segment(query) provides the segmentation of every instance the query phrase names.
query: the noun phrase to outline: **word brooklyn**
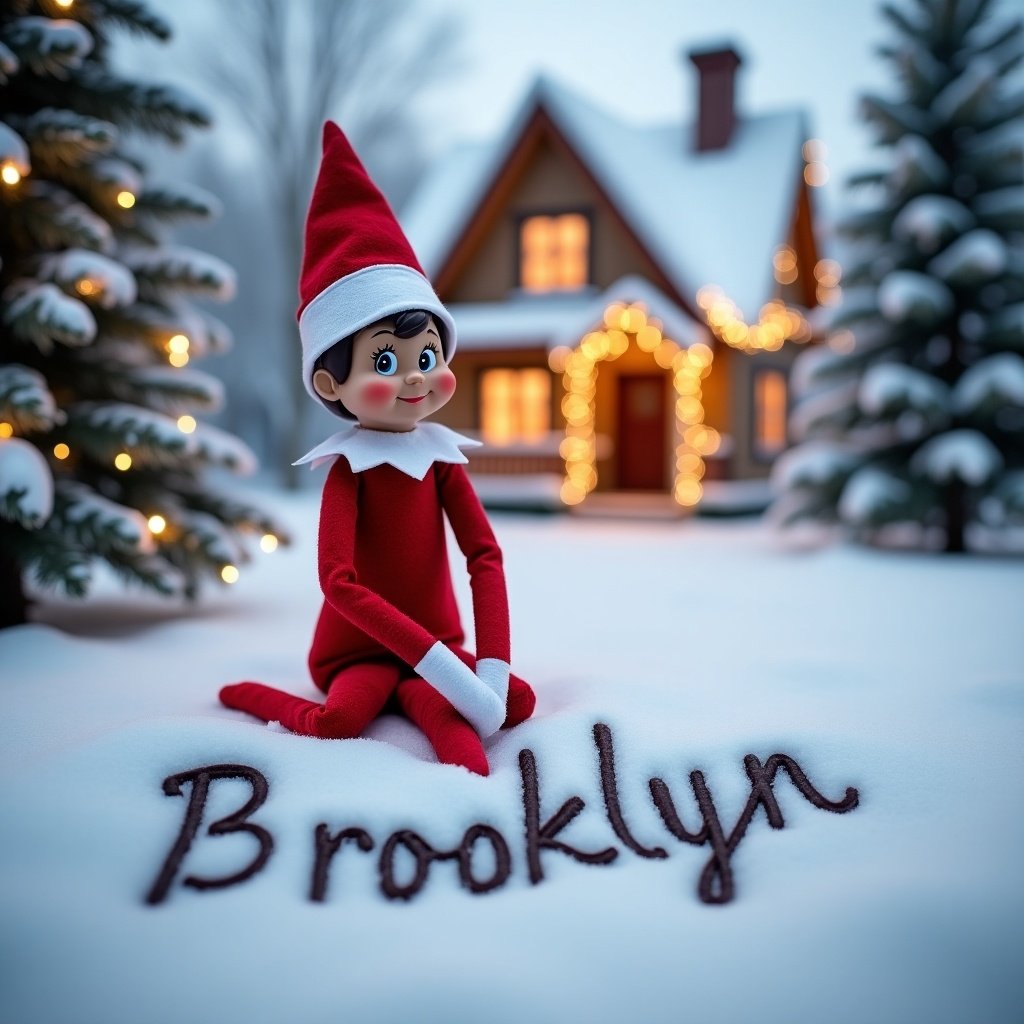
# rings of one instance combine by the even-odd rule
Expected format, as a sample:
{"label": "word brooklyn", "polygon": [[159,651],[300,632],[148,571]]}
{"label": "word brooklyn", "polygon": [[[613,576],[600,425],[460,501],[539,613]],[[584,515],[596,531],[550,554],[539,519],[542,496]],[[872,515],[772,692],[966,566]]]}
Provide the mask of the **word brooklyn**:
{"label": "word brooklyn", "polygon": [[[772,788],[778,771],[784,770],[800,795],[816,808],[842,814],[858,806],[858,790],[849,787],[840,801],[831,801],[819,792],[793,757],[776,752],[763,763],[751,753],[743,759],[751,791],[731,831],[724,828],[702,771],[690,771],[689,781],[701,818],[700,827],[692,831],[684,825],[666,781],[656,777],[649,780],[650,796],[669,835],[684,844],[710,847],[710,854],[698,879],[697,894],[704,903],[721,904],[733,900],[735,889],[731,860],[758,808],[762,806],[771,829],[784,828],[784,819]],[[237,764],[220,764],[187,770],[164,779],[163,790],[167,796],[181,796],[184,784],[191,788],[181,829],[145,899],[154,906],[166,900],[201,826],[210,786],[218,779],[240,778],[251,786],[251,796],[241,809],[208,825],[207,834],[213,836],[245,831],[255,838],[259,851],[245,867],[230,876],[215,878],[186,875],[181,884],[201,890],[223,888],[242,883],[263,869],[274,851],[274,838],[266,827],[250,820],[270,794],[266,777],[254,767]],[[508,839],[492,825],[471,824],[456,849],[437,849],[415,831],[400,829],[387,837],[378,851],[379,887],[388,899],[411,900],[424,888],[434,861],[456,861],[460,885],[475,895],[502,888],[512,874],[512,855]],[[591,852],[576,848],[558,837],[586,806],[582,798],[574,795],[542,821],[541,785],[535,754],[526,748],[518,754],[522,785],[523,833],[520,839],[529,880],[533,885],[544,881],[544,855],[557,853],[589,865],[610,865],[621,853],[615,845]],[[636,839],[625,817],[619,795],[612,733],[608,726],[598,722],[593,728],[606,820],[622,845],[643,859],[666,859],[669,851],[660,846],[645,846]],[[367,855],[375,849],[375,839],[365,828],[349,827],[333,832],[322,822],[313,831],[309,898],[317,903],[326,899],[333,858],[347,841]],[[474,870],[474,852],[480,844],[489,844],[492,855],[482,876]],[[404,850],[407,867],[400,873],[396,861]],[[408,874],[409,856],[414,867],[410,877],[399,879],[398,874]]]}

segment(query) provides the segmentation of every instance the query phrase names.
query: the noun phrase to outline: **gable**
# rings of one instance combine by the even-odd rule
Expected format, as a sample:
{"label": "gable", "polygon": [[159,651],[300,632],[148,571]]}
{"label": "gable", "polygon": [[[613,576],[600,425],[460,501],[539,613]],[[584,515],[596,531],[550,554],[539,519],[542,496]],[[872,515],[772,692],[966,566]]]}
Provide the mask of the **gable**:
{"label": "gable", "polygon": [[590,226],[590,280],[593,287],[601,290],[622,277],[634,273],[657,282],[666,291],[674,290],[613,205],[543,111],[538,111],[525,129],[508,162],[491,185],[464,234],[435,275],[434,284],[444,302],[503,302],[516,287],[518,279],[519,226],[524,215],[578,212],[586,216]]}

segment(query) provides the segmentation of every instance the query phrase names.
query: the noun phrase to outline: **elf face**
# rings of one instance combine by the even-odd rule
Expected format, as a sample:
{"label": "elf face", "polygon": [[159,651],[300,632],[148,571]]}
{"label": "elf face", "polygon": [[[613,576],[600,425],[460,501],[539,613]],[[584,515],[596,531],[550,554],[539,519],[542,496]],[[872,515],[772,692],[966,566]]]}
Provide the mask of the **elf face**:
{"label": "elf face", "polygon": [[410,431],[420,421],[445,405],[455,391],[455,377],[445,362],[438,327],[430,317],[424,329],[412,337],[400,338],[395,335],[392,321],[381,321],[358,332],[353,341],[351,370],[346,380],[339,383],[328,370],[320,369],[313,376],[313,387],[325,400],[340,400],[363,428],[388,431]]}

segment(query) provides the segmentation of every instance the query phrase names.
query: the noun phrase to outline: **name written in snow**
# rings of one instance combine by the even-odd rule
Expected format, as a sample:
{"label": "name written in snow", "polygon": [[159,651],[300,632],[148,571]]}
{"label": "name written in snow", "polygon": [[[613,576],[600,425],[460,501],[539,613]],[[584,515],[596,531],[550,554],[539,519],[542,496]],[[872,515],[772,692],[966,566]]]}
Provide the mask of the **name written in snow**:
{"label": "name written in snow", "polygon": [[[697,894],[704,903],[723,904],[735,898],[735,883],[731,860],[758,809],[763,807],[770,828],[783,829],[784,819],[772,788],[779,772],[784,770],[798,793],[815,808],[842,814],[857,807],[860,794],[851,786],[839,801],[829,800],[814,786],[794,758],[778,752],[762,763],[753,753],[744,757],[744,768],[750,783],[750,793],[732,829],[724,829],[703,772],[692,770],[688,779],[702,821],[693,831],[685,826],[666,781],[656,777],[648,781],[651,798],[668,833],[682,844],[711,847],[697,884]],[[201,890],[224,888],[242,883],[263,869],[274,851],[273,835],[265,826],[250,820],[270,794],[267,779],[258,769],[242,764],[219,764],[182,771],[165,779],[162,788],[167,796],[182,796],[182,786],[191,786],[181,829],[145,899],[154,906],[166,900],[199,831],[211,785],[219,779],[240,778],[251,786],[251,796],[239,810],[208,825],[208,836],[245,832],[253,836],[259,848],[250,862],[233,874],[216,878],[187,875],[180,884]],[[461,886],[476,895],[502,888],[512,874],[512,854],[508,839],[495,827],[477,822],[469,827],[455,849],[438,849],[413,830],[401,829],[387,836],[378,853],[379,890],[389,899],[410,900],[423,890],[434,862],[454,861]],[[579,849],[558,837],[585,808],[585,800],[574,794],[547,818],[542,820],[541,781],[534,752],[523,748],[518,757],[522,784],[523,832],[520,836],[528,879],[533,885],[544,881],[543,854],[557,852],[583,864],[608,865],[617,859],[621,851],[616,845],[593,851]],[[626,849],[644,859],[667,859],[670,853],[662,846],[645,846],[635,837],[625,817],[619,795],[613,739],[609,726],[599,723],[593,727],[605,816],[614,834]],[[376,839],[363,827],[348,827],[332,832],[327,822],[314,829],[309,898],[316,903],[326,900],[333,860],[347,842],[368,855],[376,849]],[[492,848],[486,875],[474,871],[474,853],[482,843]],[[399,871],[402,850],[412,862],[413,872]]]}

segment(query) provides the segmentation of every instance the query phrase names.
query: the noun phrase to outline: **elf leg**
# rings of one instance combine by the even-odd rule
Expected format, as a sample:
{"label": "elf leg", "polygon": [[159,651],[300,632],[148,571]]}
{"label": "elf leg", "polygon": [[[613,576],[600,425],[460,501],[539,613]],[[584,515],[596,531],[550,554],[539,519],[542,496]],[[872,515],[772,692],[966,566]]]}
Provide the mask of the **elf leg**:
{"label": "elf leg", "polygon": [[258,683],[244,682],[224,687],[220,692],[221,702],[229,707],[248,712],[266,721],[278,721],[294,733],[322,738],[352,738],[358,736],[381,711],[398,682],[401,666],[392,662],[366,662],[343,669],[332,682],[325,702],[321,704]]}
{"label": "elf leg", "polygon": [[489,768],[480,738],[472,727],[445,698],[418,676],[404,679],[397,685],[396,696],[399,704],[406,715],[426,736],[441,763],[460,765],[477,774],[485,776],[489,774]]}
{"label": "elf leg", "polygon": [[[527,682],[514,674],[510,674],[506,718],[502,728],[510,728],[521,723],[530,717],[535,709],[536,697],[533,690]],[[469,667],[475,670],[476,659],[474,655],[460,647],[454,645],[450,645],[452,651]]]}

